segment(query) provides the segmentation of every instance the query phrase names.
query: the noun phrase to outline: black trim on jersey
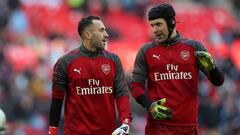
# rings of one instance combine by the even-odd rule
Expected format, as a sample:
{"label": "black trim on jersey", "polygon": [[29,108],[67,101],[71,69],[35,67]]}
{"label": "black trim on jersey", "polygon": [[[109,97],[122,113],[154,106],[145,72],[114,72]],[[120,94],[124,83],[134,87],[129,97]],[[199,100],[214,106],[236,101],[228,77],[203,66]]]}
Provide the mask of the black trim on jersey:
{"label": "black trim on jersey", "polygon": [[98,55],[101,50],[97,50],[94,52],[91,51],[84,47],[83,43],[79,48],[80,49],[80,53],[84,56],[89,57],[93,57],[91,58],[98,56]]}
{"label": "black trim on jersey", "polygon": [[145,109],[149,110],[150,107],[152,103],[153,102],[149,99],[151,98],[149,98],[144,94],[142,95],[139,96],[139,98],[138,96],[136,100],[137,102],[138,103],[144,107]]}
{"label": "black trim on jersey", "polygon": [[51,108],[50,107],[49,122],[49,126],[53,126],[57,127],[60,119],[62,106],[63,100],[57,99],[52,99]]}
{"label": "black trim on jersey", "polygon": [[214,69],[209,71],[210,78],[209,79],[213,85],[217,86],[221,86],[223,84],[224,80],[224,75],[222,71],[217,67]]}

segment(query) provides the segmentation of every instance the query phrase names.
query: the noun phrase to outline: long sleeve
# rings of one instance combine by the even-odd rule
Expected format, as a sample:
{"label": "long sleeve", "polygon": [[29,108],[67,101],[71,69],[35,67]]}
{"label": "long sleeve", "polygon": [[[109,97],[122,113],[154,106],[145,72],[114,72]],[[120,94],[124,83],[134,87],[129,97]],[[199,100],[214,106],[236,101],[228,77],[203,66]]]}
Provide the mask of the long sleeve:
{"label": "long sleeve", "polygon": [[134,65],[133,75],[131,85],[131,94],[135,99],[138,103],[148,110],[152,102],[147,96],[145,93],[144,86],[145,88],[145,84],[147,77],[147,65],[144,56],[145,48],[141,48],[136,57]]}
{"label": "long sleeve", "polygon": [[[209,71],[206,71],[203,66],[202,67],[199,61],[197,61],[197,64],[200,69],[208,78],[211,83],[216,86],[221,86],[223,84],[224,80],[224,76],[223,72],[219,69],[219,66],[218,68],[216,64],[216,66],[213,70]],[[199,51],[203,51],[208,52],[206,48],[199,42],[196,45],[196,50]]]}
{"label": "long sleeve", "polygon": [[116,73],[114,79],[114,83],[115,97],[123,96],[128,95],[128,90],[127,83],[125,77],[124,72],[121,61],[120,60],[118,56],[115,57],[116,69]]}
{"label": "long sleeve", "polygon": [[133,97],[134,97],[137,102],[138,103],[144,107],[145,109],[149,110],[150,107],[152,103],[153,102],[149,99],[151,98],[148,98],[144,91],[144,87],[141,83],[133,82],[131,84],[131,93]]}
{"label": "long sleeve", "polygon": [[63,100],[65,95],[65,91],[67,84],[67,80],[65,68],[66,64],[65,65],[62,58],[60,58],[54,66],[53,70],[52,89],[52,98],[50,110],[49,115],[49,126],[56,126],[57,128],[60,119],[62,106]]}
{"label": "long sleeve", "polygon": [[60,121],[61,111],[63,100],[59,99],[52,99],[51,108],[50,106],[49,121],[49,126],[53,126],[58,127],[59,119]]}
{"label": "long sleeve", "polygon": [[209,72],[207,76],[208,76],[208,78],[213,85],[217,86],[221,86],[223,84],[224,80],[224,75],[222,71],[216,66],[216,68],[210,71]]}
{"label": "long sleeve", "polygon": [[62,56],[61,59],[60,57],[54,66],[53,70],[52,83],[52,98],[59,99],[64,99],[65,93],[68,86],[67,72],[66,69],[67,64],[63,58]]}
{"label": "long sleeve", "polygon": [[130,105],[129,100],[129,96],[128,89],[124,74],[123,68],[120,60],[119,57],[116,57],[116,74],[114,82],[115,95],[116,99],[116,103],[118,110],[120,118],[121,122],[122,121],[127,118],[130,120],[131,120]]}
{"label": "long sleeve", "polygon": [[129,100],[129,96],[121,96],[117,98],[116,101],[117,106],[120,118],[121,123],[124,119],[126,119],[126,118],[130,120],[132,119],[131,117]]}
{"label": "long sleeve", "polygon": [[144,90],[144,88],[147,76],[147,66],[144,56],[144,50],[142,49],[141,48],[139,52],[138,52],[135,60],[133,73],[132,77],[131,88],[131,92],[132,96],[136,99],[141,95],[145,93]]}

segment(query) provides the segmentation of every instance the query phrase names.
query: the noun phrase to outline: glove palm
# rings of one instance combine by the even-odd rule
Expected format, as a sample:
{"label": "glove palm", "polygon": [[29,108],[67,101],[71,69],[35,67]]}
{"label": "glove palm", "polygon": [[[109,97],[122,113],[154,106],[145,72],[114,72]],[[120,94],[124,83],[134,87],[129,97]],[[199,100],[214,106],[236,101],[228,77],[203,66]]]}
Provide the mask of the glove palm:
{"label": "glove palm", "polygon": [[196,50],[195,55],[198,59],[203,67],[208,71],[209,71],[215,68],[215,63],[212,57],[208,52],[202,51],[197,51]]}
{"label": "glove palm", "polygon": [[161,120],[170,119],[172,118],[172,111],[171,109],[164,106],[163,105],[165,102],[166,104],[166,98],[162,98],[164,99],[161,99],[155,102],[153,102],[149,109],[151,114],[153,118],[153,119],[157,120]]}

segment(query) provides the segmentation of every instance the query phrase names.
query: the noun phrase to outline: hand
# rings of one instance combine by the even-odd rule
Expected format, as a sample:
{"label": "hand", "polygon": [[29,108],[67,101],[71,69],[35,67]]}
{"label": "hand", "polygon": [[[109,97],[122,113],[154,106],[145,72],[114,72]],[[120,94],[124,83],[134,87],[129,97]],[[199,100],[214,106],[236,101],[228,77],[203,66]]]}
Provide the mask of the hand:
{"label": "hand", "polygon": [[115,130],[114,131],[112,134],[113,135],[128,135],[129,133],[130,128],[129,124],[123,123],[120,127]]}
{"label": "hand", "polygon": [[163,105],[165,102],[166,104],[166,98],[163,98],[159,100],[152,103],[149,109],[150,112],[153,118],[153,119],[158,120],[160,120],[171,119],[173,114],[172,115],[172,111],[171,109],[164,106]]}
{"label": "hand", "polygon": [[212,57],[208,52],[202,51],[197,51],[196,50],[195,55],[198,59],[203,67],[208,71],[209,71],[215,68],[215,63]]}
{"label": "hand", "polygon": [[58,127],[50,126],[49,125],[48,135],[58,135]]}

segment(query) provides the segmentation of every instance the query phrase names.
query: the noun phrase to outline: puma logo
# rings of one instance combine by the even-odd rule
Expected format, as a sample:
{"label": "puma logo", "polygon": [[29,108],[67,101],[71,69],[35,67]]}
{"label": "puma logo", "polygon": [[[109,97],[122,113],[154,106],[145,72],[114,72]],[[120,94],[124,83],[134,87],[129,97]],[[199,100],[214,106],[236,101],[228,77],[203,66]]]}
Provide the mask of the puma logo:
{"label": "puma logo", "polygon": [[81,68],[78,69],[74,68],[74,71],[80,74],[82,73],[80,72],[81,70]]}
{"label": "puma logo", "polygon": [[153,54],[152,56],[157,59],[160,60],[160,54],[158,55]]}

